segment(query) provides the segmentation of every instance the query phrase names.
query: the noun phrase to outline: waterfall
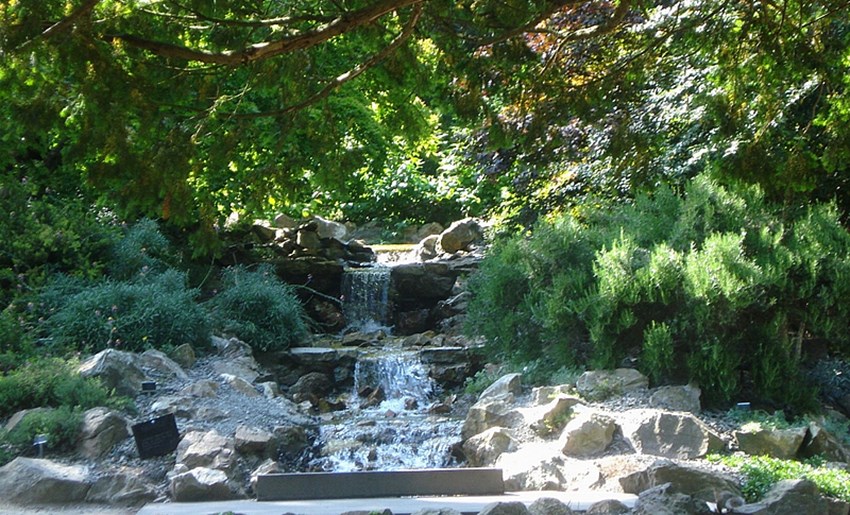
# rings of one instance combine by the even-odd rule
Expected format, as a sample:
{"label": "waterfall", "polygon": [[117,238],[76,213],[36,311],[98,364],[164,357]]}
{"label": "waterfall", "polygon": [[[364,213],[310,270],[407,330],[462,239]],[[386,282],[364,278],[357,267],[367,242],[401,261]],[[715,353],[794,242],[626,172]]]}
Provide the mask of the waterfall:
{"label": "waterfall", "polygon": [[354,395],[364,387],[381,388],[387,399],[380,407],[395,410],[403,409],[403,403],[411,399],[419,405],[425,405],[431,401],[431,396],[436,389],[433,381],[428,374],[428,370],[421,362],[417,352],[409,351],[405,352],[387,352],[372,356],[367,356],[358,360],[355,366],[354,379]]}
{"label": "waterfall", "polygon": [[342,279],[343,313],[347,321],[347,327],[366,332],[388,327],[389,323],[390,312],[389,301],[390,279],[390,269],[386,267],[371,267],[373,268],[351,269],[346,270]]}
{"label": "waterfall", "polygon": [[[450,450],[459,440],[461,421],[455,418],[429,414],[428,409],[438,391],[416,352],[386,349],[359,358],[355,370],[355,391],[350,394],[348,410],[334,414],[334,419],[320,426],[320,455],[310,462],[310,470],[333,471],[380,470],[418,469],[450,466],[455,463]],[[365,386],[383,389],[386,399],[378,405],[360,408],[362,401],[355,392]]]}

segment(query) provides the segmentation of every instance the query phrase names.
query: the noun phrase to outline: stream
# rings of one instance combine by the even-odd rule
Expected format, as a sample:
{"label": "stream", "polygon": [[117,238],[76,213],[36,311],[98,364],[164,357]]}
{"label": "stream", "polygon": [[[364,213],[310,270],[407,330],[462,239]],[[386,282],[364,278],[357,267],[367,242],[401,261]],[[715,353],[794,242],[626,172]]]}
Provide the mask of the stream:
{"label": "stream", "polygon": [[[429,376],[427,367],[421,362],[417,351],[388,346],[383,348],[363,349],[355,365],[353,389],[343,396],[347,406],[345,410],[324,414],[317,444],[319,450],[308,463],[308,470],[319,471],[399,470],[448,467],[456,465],[451,450],[460,439],[461,418],[429,413],[429,409],[439,398],[439,388]],[[387,325],[390,271],[388,266],[348,270],[343,278],[343,308],[351,330],[366,332],[381,330],[390,335],[392,328]],[[376,390],[383,393],[370,397],[363,395]]]}

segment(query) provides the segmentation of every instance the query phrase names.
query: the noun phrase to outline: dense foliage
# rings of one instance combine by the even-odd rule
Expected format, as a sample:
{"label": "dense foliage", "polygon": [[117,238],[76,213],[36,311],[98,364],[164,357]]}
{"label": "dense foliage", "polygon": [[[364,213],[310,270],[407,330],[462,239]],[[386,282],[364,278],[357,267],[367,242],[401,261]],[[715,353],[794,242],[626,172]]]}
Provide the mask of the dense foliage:
{"label": "dense foliage", "polygon": [[273,273],[272,267],[264,266],[254,271],[239,267],[232,267],[224,271],[224,289],[215,295],[208,303],[216,329],[224,333],[235,336],[247,342],[254,348],[262,351],[281,350],[306,338],[307,331],[303,309],[292,288],[279,280]]}
{"label": "dense foliage", "polygon": [[814,399],[798,368],[807,338],[827,338],[838,353],[850,352],[847,336],[850,262],[850,237],[839,222],[837,209],[826,204],[785,212],[768,201],[757,187],[734,193],[704,175],[691,182],[681,198],[664,186],[652,194],[639,196],[633,204],[589,206],[580,212],[539,224],[530,235],[515,236],[497,245],[472,283],[474,296],[469,317],[472,332],[485,335],[494,349],[517,360],[531,360],[545,356],[553,363],[613,367],[630,358],[657,383],[695,381],[709,402],[729,402],[745,392],[775,403],[804,407]]}

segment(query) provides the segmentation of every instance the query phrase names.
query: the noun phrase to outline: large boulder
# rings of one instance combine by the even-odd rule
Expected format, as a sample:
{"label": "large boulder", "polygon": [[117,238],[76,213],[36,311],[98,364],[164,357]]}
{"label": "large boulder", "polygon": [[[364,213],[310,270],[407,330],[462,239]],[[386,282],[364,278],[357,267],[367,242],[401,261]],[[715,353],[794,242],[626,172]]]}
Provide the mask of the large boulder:
{"label": "large boulder", "polygon": [[320,238],[331,238],[339,240],[345,240],[347,236],[348,230],[344,224],[322,218],[318,216],[313,216],[311,222],[315,224],[315,230]]}
{"label": "large boulder", "polygon": [[235,437],[235,450],[241,454],[246,454],[257,455],[267,457],[271,457],[277,452],[278,439],[270,432],[260,428],[243,425],[236,428]]}
{"label": "large boulder", "polygon": [[290,387],[289,394],[296,400],[313,397],[320,398],[326,395],[333,387],[333,382],[326,374],[319,372],[310,372],[300,377],[296,383]]}
{"label": "large boulder", "polygon": [[177,502],[197,502],[233,499],[239,497],[230,486],[227,476],[222,471],[203,467],[198,467],[173,476],[170,481],[170,490],[172,499]]}
{"label": "large boulder", "polygon": [[86,502],[114,505],[128,506],[142,504],[153,500],[158,496],[155,486],[148,481],[143,470],[129,470],[111,471],[98,477],[88,492]]}
{"label": "large boulder", "polygon": [[807,434],[807,427],[802,427],[783,429],[775,429],[758,427],[735,431],[734,435],[740,451],[752,455],[765,455],[781,459],[792,459],[796,457]]}
{"label": "large boulder", "polygon": [[568,422],[561,435],[559,442],[562,451],[565,455],[577,457],[588,457],[601,453],[611,444],[617,425],[613,418],[604,414],[588,410],[580,413]]}
{"label": "large boulder", "polygon": [[694,413],[699,413],[701,409],[700,399],[701,391],[697,386],[690,385],[672,386],[664,386],[659,388],[652,393],[649,402],[651,407],[661,409]]}
{"label": "large boulder", "polygon": [[517,449],[517,441],[511,430],[499,427],[495,427],[489,429],[470,438],[463,443],[463,450],[469,466],[476,467],[492,466],[501,454],[513,451]]}
{"label": "large boulder", "polygon": [[82,377],[98,377],[106,388],[113,389],[119,394],[133,397],[141,391],[141,383],[148,379],[143,371],[141,361],[138,355],[113,349],[107,349],[94,355],[80,364],[78,370]]}
{"label": "large boulder", "polygon": [[756,515],[789,515],[812,514],[824,514],[829,513],[829,502],[819,494],[817,486],[811,481],[804,479],[796,479],[794,480],[784,480],[777,482],[760,502],[745,505],[736,509],[733,513]]}
{"label": "large boulder", "polygon": [[633,515],[710,515],[715,512],[709,508],[706,502],[695,499],[688,495],[676,491],[667,483],[642,492],[639,496],[633,511]]}
{"label": "large boulder", "polygon": [[462,250],[468,250],[470,245],[481,240],[483,236],[483,229],[477,221],[471,218],[467,218],[453,223],[439,235],[439,240],[438,244],[442,251],[448,253],[455,253]]}
{"label": "large boulder", "polygon": [[525,420],[525,424],[537,433],[539,436],[544,437],[560,432],[570,419],[573,414],[573,409],[577,406],[581,405],[581,399],[568,395],[561,395],[542,405],[534,405],[530,407],[519,409]]}
{"label": "large boulder", "polygon": [[608,499],[597,502],[588,507],[584,514],[585,515],[626,515],[631,513],[631,509],[619,500],[613,499]]}
{"label": "large boulder", "polygon": [[574,512],[564,503],[557,499],[549,497],[543,497],[535,500],[528,508],[530,515],[573,515]]}
{"label": "large boulder", "polygon": [[539,490],[556,490],[561,491],[588,490],[600,484],[602,477],[599,467],[589,460],[574,460],[561,455],[547,442],[522,445],[518,450],[501,454],[494,465],[503,470],[505,488],[510,491]]}
{"label": "large boulder", "polygon": [[479,515],[529,515],[528,509],[523,502],[515,501],[511,501],[509,502],[496,502],[486,505],[479,513]]}
{"label": "large boulder", "polygon": [[84,413],[79,442],[77,448],[79,453],[87,458],[96,459],[108,453],[117,444],[130,436],[129,421],[121,414],[103,407],[98,407],[89,410]]}
{"label": "large boulder", "polygon": [[651,409],[629,411],[621,426],[624,435],[638,453],[676,459],[693,459],[701,457],[710,452],[722,450],[725,445],[719,436],[709,427],[691,414],[667,412]]}
{"label": "large boulder", "polygon": [[165,353],[158,350],[150,349],[141,354],[140,357],[142,367],[153,370],[153,374],[167,379],[176,378],[184,381],[188,380],[188,376],[181,366],[175,361],[168,357]]}
{"label": "large boulder", "polygon": [[190,431],[182,438],[177,447],[177,454],[176,463],[184,465],[190,469],[201,467],[211,468],[221,470],[230,470],[235,464],[235,444],[233,440],[222,436],[214,430],[209,432],[197,431]]}
{"label": "large boulder", "polygon": [[611,370],[597,370],[584,372],[576,382],[576,389],[581,396],[590,400],[603,400],[616,395],[621,395],[636,390],[648,388],[648,378],[635,369],[625,368]]}
{"label": "large boulder", "polygon": [[680,465],[668,460],[658,460],[645,469],[641,470],[620,478],[619,481],[624,493],[640,494],[645,491],[666,484],[670,484],[669,491],[688,495],[692,497],[717,504],[723,503],[727,504],[728,499],[736,498],[741,501],[736,504],[743,504],[742,494],[734,478],[719,473],[709,472],[698,468]]}
{"label": "large boulder", "polygon": [[520,395],[522,388],[522,375],[518,373],[511,373],[503,376],[496,380],[481,393],[478,398],[478,402],[490,399],[504,398],[513,401],[516,396]]}
{"label": "large boulder", "polygon": [[850,463],[850,448],[837,437],[817,422],[810,422],[808,429],[808,436],[800,453],[804,457],[820,456],[829,461],[838,462]]}
{"label": "large boulder", "polygon": [[0,499],[6,502],[23,505],[38,504],[58,504],[80,502],[84,501],[92,485],[93,479],[88,467],[78,465],[65,465],[48,460],[19,457],[0,468]]}
{"label": "large boulder", "polygon": [[473,436],[493,427],[514,427],[522,423],[524,419],[523,415],[515,408],[515,398],[512,383],[518,380],[517,374],[511,374],[500,379],[481,394],[478,401],[469,409],[461,431],[462,439],[467,440]]}

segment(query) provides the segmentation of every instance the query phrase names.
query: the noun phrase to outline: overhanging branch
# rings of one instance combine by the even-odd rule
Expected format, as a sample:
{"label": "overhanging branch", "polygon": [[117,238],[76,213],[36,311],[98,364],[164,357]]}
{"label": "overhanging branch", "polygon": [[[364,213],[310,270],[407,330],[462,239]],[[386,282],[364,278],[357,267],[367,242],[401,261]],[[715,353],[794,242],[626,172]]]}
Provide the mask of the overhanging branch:
{"label": "overhanging branch", "polygon": [[208,52],[169,43],[151,40],[131,34],[107,34],[106,39],[119,39],[134,47],[149,51],[162,57],[229,66],[236,66],[316,46],[344,33],[368,24],[390,13],[409,6],[418,4],[425,0],[380,0],[367,7],[341,16],[319,28],[296,35],[254,44],[244,49],[218,52]]}
{"label": "overhanging branch", "polygon": [[336,89],[355,78],[384,60],[394,51],[410,38],[421,15],[422,11],[421,5],[415,5],[412,14],[401,32],[383,49],[347,72],[335,78],[319,91],[298,103],[279,110],[259,113],[234,114],[233,118],[248,119],[282,116],[302,109],[327,97]]}

